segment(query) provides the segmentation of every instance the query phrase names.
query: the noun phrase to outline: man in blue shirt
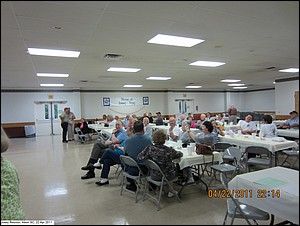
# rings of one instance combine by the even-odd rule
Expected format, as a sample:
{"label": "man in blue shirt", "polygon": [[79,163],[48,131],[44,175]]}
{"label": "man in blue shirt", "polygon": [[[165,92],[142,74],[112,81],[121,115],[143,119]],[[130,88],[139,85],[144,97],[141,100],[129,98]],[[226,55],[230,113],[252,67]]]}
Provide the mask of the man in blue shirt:
{"label": "man in blue shirt", "polygon": [[[144,150],[147,146],[152,144],[152,139],[148,136],[144,134],[144,126],[142,121],[138,120],[139,121],[135,121],[133,126],[135,134],[134,136],[127,139],[126,139],[124,147],[125,155],[127,155],[135,160],[140,166],[141,170],[145,173],[147,172],[147,168],[143,163],[142,161],[137,158],[138,154]],[[127,177],[127,181],[131,183],[130,184],[126,186],[126,189],[134,191],[136,191],[137,188],[133,180]],[[128,173],[132,175],[138,175],[139,170],[135,167],[131,167],[129,168],[128,169]]]}
{"label": "man in blue shirt", "polygon": [[87,165],[81,168],[83,170],[88,170],[88,171],[85,175],[81,177],[81,179],[85,179],[94,178],[95,176],[94,170],[95,168],[93,164],[97,162],[99,158],[101,158],[103,154],[106,150],[113,149],[113,145],[122,143],[122,141],[126,139],[127,135],[126,136],[126,132],[123,128],[123,126],[122,121],[118,120],[115,125],[115,129],[113,130],[112,134],[109,139],[104,142],[105,141],[100,141],[95,143],[94,145],[89,159]]}
{"label": "man in blue shirt", "polygon": [[291,129],[291,128],[295,129],[299,129],[299,120],[298,113],[297,111],[293,111],[289,113],[290,115],[290,119],[286,120],[281,127],[282,128]]}

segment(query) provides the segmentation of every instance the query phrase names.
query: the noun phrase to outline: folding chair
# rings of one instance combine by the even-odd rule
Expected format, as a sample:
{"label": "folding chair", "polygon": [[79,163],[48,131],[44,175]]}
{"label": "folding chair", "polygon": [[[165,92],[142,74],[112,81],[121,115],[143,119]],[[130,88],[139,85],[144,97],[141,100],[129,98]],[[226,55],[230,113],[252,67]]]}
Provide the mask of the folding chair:
{"label": "folding chair", "polygon": [[[221,181],[217,179],[216,174],[218,171],[220,174],[222,173],[228,177],[229,178],[233,178],[238,172],[240,168],[240,162],[242,158],[243,155],[239,148],[233,147],[228,147],[225,151],[223,157],[223,161],[224,159],[224,158],[229,159],[232,164],[228,164],[224,162],[220,164],[215,164],[211,166],[212,172],[213,170],[213,175],[208,185],[209,187],[213,180]],[[231,176],[227,176],[230,172]]]}
{"label": "folding chair", "polygon": [[[250,172],[250,166],[263,166],[268,168],[272,167],[272,154],[267,148],[260,146],[247,146],[245,150],[245,154],[247,154],[248,158],[246,163],[247,167],[247,172]],[[253,155],[256,157],[250,157],[249,159],[249,153],[251,156]]]}
{"label": "folding chair", "polygon": [[79,140],[82,144],[86,142],[89,138],[88,134],[84,134],[79,127],[75,127],[75,131],[78,135],[78,138]]}
{"label": "folding chair", "polygon": [[[225,217],[223,223],[225,226],[228,215],[232,220],[230,225],[234,225],[233,224],[235,218],[240,218],[245,219],[248,224],[251,225],[250,221],[248,220],[253,220],[255,224],[257,224],[258,226],[257,220],[269,220],[270,218],[270,214],[257,208],[253,207],[249,205],[240,203],[238,200],[233,198],[230,191],[229,191],[229,196],[231,197],[227,199],[227,208]],[[228,190],[228,179],[225,174],[221,173],[220,176],[222,185],[225,190]]]}
{"label": "folding chair", "polygon": [[233,146],[232,144],[225,142],[218,142],[214,144],[213,149],[214,151],[223,152],[229,147]]}
{"label": "folding chair", "polygon": [[[135,202],[139,201],[138,200],[138,195],[142,182],[141,180],[147,175],[144,175],[141,169],[137,163],[134,159],[128,156],[122,155],[119,156],[120,160],[123,166],[122,176],[121,185],[121,189],[120,194],[122,197],[123,190],[125,190],[132,193],[132,192],[135,193]],[[124,185],[126,186],[127,182],[126,178],[130,178],[130,179],[134,180],[135,183],[137,187],[137,190],[134,192],[127,189],[126,188],[126,187],[124,189]],[[135,167],[139,170],[138,175],[132,175],[128,173],[128,168],[131,167]]]}
{"label": "folding chair", "polygon": [[[143,161],[144,162],[148,169],[148,174],[146,177],[146,181],[144,193],[143,200],[145,200],[146,196],[152,198],[150,199],[154,200],[157,206],[157,210],[160,210],[160,205],[161,197],[163,190],[163,186],[168,186],[171,192],[173,191],[178,201],[181,202],[181,200],[178,195],[178,194],[173,187],[171,183],[166,177],[159,166],[153,160],[147,159]],[[156,186],[160,188],[158,195],[157,196],[154,192],[153,196],[150,192],[150,188],[149,190],[150,183],[152,183],[156,185]],[[161,180],[155,180],[151,178],[151,172],[154,171],[161,173]]]}
{"label": "folding chair", "polygon": [[[283,150],[282,153],[286,156],[284,160],[281,165],[282,166],[286,165],[285,164],[285,163],[289,164],[290,168],[294,168],[295,163],[298,161],[299,161],[299,150]],[[288,162],[292,160],[287,160],[293,158],[295,159],[291,162]]]}

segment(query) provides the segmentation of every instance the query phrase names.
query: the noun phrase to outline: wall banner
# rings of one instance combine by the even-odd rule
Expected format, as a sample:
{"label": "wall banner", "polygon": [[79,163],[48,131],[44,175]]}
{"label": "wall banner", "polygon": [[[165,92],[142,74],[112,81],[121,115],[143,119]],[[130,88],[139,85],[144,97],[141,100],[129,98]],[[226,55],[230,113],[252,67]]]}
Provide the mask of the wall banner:
{"label": "wall banner", "polygon": [[133,97],[121,97],[119,98],[111,98],[110,106],[135,106],[142,105],[142,100],[139,96],[139,98]]}

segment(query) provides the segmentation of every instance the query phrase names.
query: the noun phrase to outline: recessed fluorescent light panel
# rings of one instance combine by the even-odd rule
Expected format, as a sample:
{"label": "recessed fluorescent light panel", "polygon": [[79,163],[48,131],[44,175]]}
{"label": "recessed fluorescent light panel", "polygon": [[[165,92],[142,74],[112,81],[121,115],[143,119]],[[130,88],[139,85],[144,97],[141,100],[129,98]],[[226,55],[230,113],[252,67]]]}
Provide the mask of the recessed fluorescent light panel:
{"label": "recessed fluorescent light panel", "polygon": [[214,67],[220,66],[226,64],[222,62],[203,61],[197,61],[195,62],[194,62],[188,65],[199,66]]}
{"label": "recessed fluorescent light panel", "polygon": [[233,87],[233,89],[245,89],[249,87],[247,87],[239,86],[241,87]]}
{"label": "recessed fluorescent light panel", "polygon": [[284,69],[278,71],[280,72],[285,72],[294,73],[299,72],[299,68],[290,68],[288,69]]}
{"label": "recessed fluorescent light panel", "polygon": [[242,84],[234,83],[236,84],[232,83],[234,84],[228,84],[228,86],[244,86],[246,84]]}
{"label": "recessed fluorescent light panel", "polygon": [[142,85],[125,85],[122,87],[127,87],[136,88],[144,86]]}
{"label": "recessed fluorescent light panel", "polygon": [[158,44],[167,45],[177,46],[186,47],[191,47],[200,43],[204,41],[205,40],[199,39],[189,38],[176,36],[159,34],[157,35],[148,41],[148,43]]}
{"label": "recessed fluorescent light panel", "polygon": [[69,77],[69,74],[62,74],[48,73],[37,73],[37,76],[42,77]]}
{"label": "recessed fluorescent light panel", "polygon": [[221,82],[230,82],[228,83],[235,82],[239,82],[242,80],[229,79],[225,79],[220,81]]}
{"label": "recessed fluorescent light panel", "polygon": [[203,86],[185,86],[185,88],[189,88],[194,89],[201,88]]}
{"label": "recessed fluorescent light panel", "polygon": [[149,77],[145,79],[149,80],[169,80],[172,78],[170,77]]}
{"label": "recessed fluorescent light panel", "polygon": [[137,72],[141,70],[142,69],[134,68],[123,68],[113,67],[109,67],[111,68],[107,69],[107,71],[122,72]]}
{"label": "recessed fluorescent light panel", "polygon": [[40,86],[47,87],[61,87],[65,85],[63,84],[40,84]]}
{"label": "recessed fluorescent light panel", "polygon": [[80,52],[78,51],[70,51],[64,50],[46,49],[32,48],[28,48],[28,50],[29,54],[34,55],[48,56],[65,57],[69,57],[78,58],[80,54]]}

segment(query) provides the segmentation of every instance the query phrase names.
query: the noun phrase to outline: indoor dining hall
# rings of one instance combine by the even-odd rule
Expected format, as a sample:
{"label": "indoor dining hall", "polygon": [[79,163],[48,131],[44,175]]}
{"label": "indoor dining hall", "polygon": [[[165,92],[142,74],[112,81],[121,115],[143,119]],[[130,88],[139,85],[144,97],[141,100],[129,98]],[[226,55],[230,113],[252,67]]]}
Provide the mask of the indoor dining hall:
{"label": "indoor dining hall", "polygon": [[248,224],[271,225],[299,225],[299,1],[249,1],[243,2],[179,1],[1,1],[1,224],[73,225],[243,225]]}

